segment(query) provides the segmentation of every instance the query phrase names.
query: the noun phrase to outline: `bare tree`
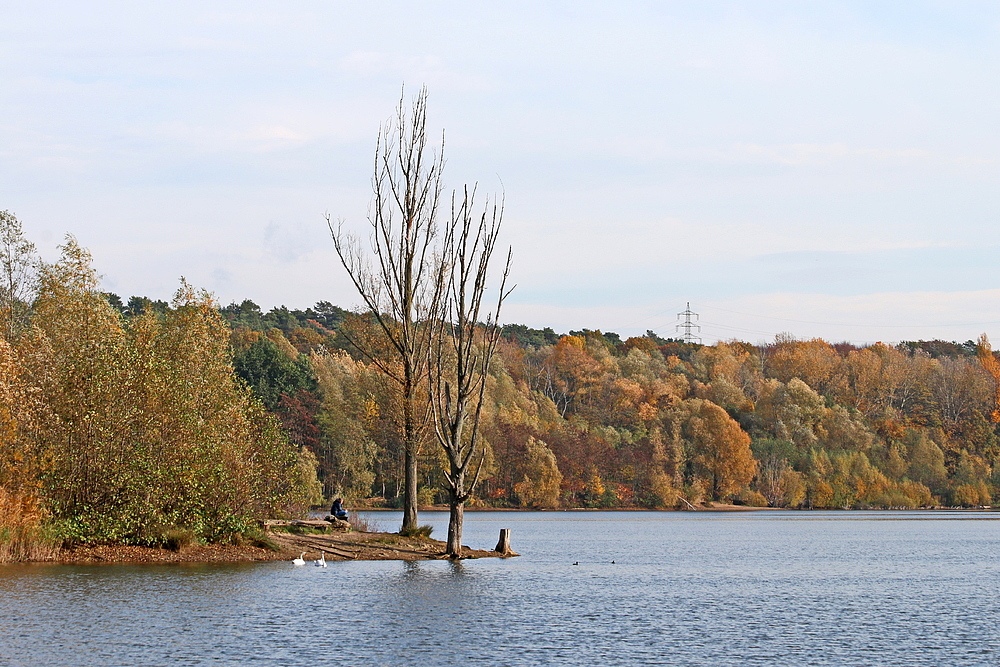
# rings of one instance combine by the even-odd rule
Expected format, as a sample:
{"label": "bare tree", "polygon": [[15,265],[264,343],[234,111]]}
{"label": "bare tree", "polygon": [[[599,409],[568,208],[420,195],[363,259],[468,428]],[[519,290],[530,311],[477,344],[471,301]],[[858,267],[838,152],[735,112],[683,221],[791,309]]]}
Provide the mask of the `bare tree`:
{"label": "bare tree", "polygon": [[427,87],[417,94],[408,112],[402,97],[395,117],[381,126],[375,154],[372,207],[369,216],[371,236],[368,249],[356,238],[345,233],[339,220],[336,225],[327,217],[336,252],[393,354],[393,358],[386,358],[363,341],[351,340],[356,348],[401,388],[402,398],[401,434],[404,441],[404,488],[402,533],[417,528],[417,458],[426,423],[427,407],[418,397],[427,373],[432,330],[428,323],[439,320],[443,297],[443,266],[436,251],[437,213],[440,195],[444,143],[437,153],[427,145],[426,122]]}
{"label": "bare tree", "polygon": [[447,266],[445,316],[439,320],[430,359],[429,386],[435,433],[449,463],[444,473],[448,488],[450,511],[447,547],[449,557],[461,557],[464,504],[476,489],[486,453],[480,445],[479,429],[489,369],[501,332],[498,322],[499,310],[510,291],[507,287],[511,255],[509,248],[499,285],[495,310],[485,313],[484,301],[487,291],[488,270],[502,222],[503,206],[487,201],[481,213],[475,211],[475,189],[465,188],[460,203],[453,194],[451,220],[443,241],[442,258]]}

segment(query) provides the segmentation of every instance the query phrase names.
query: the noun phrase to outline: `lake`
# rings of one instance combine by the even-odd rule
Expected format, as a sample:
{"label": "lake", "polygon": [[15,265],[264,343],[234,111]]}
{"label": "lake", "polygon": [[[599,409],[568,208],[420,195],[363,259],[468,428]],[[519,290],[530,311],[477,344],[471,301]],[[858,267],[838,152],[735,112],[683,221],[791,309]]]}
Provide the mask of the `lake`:
{"label": "lake", "polygon": [[[501,528],[510,528],[517,558],[451,562],[338,562],[324,569],[281,562],[232,565],[86,566],[0,565],[0,666],[72,665],[536,665],[1000,665],[1000,513],[988,512],[468,512],[464,543],[475,548],[493,548]],[[437,538],[446,536],[447,513],[422,513],[420,522],[433,524]],[[377,512],[367,515],[387,530],[397,529],[400,514]]]}

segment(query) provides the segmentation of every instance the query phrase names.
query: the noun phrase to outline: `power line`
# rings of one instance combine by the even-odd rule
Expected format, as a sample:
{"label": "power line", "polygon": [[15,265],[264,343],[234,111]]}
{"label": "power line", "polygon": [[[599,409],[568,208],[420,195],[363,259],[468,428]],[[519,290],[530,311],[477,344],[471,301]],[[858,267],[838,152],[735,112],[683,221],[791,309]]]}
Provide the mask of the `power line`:
{"label": "power line", "polygon": [[[775,336],[779,332],[759,330],[711,322],[699,319],[699,322],[710,330],[719,329],[739,333],[754,334],[770,336]],[[662,331],[671,325],[664,325],[660,327],[655,327],[650,330],[657,332]]]}
{"label": "power line", "polygon": [[739,332],[773,336],[777,335],[780,332],[758,330],[749,328],[723,324],[707,321],[700,321],[710,329],[721,329]]}
{"label": "power line", "polygon": [[807,324],[831,326],[870,328],[932,328],[966,326],[980,326],[985,325],[1000,324],[1000,321],[971,322],[944,324],[919,324],[907,325],[867,324],[852,324],[810,321],[753,314],[711,306],[707,307],[718,311],[771,320]]}
{"label": "power line", "polygon": [[628,329],[638,324],[649,321],[654,318],[658,317],[670,311],[672,307],[668,307],[661,310],[659,310],[627,324],[622,325],[618,328],[623,330]]}
{"label": "power line", "polygon": [[[759,315],[712,306],[707,307],[717,311],[773,321],[825,326],[878,329],[908,330],[930,328],[946,328],[995,325],[1000,324],[1000,320],[976,322],[900,325],[882,325],[824,322],[786,318],[764,315]],[[701,333],[703,324],[710,330],[721,330],[732,334],[755,335],[774,337],[776,332],[718,323],[700,319],[699,314],[690,310],[689,301],[685,311],[677,314],[677,319],[684,317],[684,321],[674,325],[675,331],[684,332],[680,337],[686,342],[701,341],[701,337],[694,332]],[[668,309],[651,314],[644,320],[658,319],[658,315],[667,313]],[[665,330],[670,324],[665,324],[655,327],[650,327],[650,330],[660,332]]]}

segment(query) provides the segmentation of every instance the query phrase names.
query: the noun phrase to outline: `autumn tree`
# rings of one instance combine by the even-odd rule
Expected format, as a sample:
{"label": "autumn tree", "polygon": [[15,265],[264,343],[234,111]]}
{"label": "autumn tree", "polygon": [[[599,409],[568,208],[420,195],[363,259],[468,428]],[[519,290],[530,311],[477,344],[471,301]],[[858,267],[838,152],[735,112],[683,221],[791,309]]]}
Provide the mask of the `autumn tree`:
{"label": "autumn tree", "polygon": [[677,504],[680,493],[680,465],[683,454],[678,431],[675,424],[673,437],[665,438],[660,426],[654,426],[649,436],[649,457],[639,475],[643,501],[649,506],[656,508],[669,508]]}
{"label": "autumn tree", "polygon": [[32,435],[37,456],[46,462],[40,490],[57,535],[69,540],[158,544],[167,530],[185,530],[198,537],[215,540],[255,531],[259,519],[301,510],[316,482],[314,461],[287,442],[278,423],[232,372],[228,329],[207,293],[195,291],[183,281],[172,305],[163,313],[148,312],[126,323],[100,291],[89,253],[69,236],[57,263],[43,267],[33,326],[20,337],[18,345],[24,373],[44,411]]}
{"label": "autumn tree", "polygon": [[533,437],[529,437],[527,444],[527,453],[522,480],[514,484],[514,489],[521,507],[546,508],[558,507],[561,493],[562,474],[559,470],[555,455],[543,442]]}
{"label": "autumn tree", "polygon": [[805,499],[805,485],[802,474],[793,468],[792,463],[801,458],[792,442],[787,440],[759,439],[752,442],[752,451],[758,463],[755,483],[755,487],[765,498],[770,506],[779,507],[795,507]]}
{"label": "autumn tree", "polygon": [[996,382],[990,372],[983,368],[982,362],[964,358],[943,358],[935,360],[934,371],[929,379],[930,399],[934,412],[923,419],[934,425],[940,425],[948,434],[960,435],[967,425],[983,420],[987,421],[982,437],[986,440],[993,432],[993,411],[997,409],[996,394]]}
{"label": "autumn tree", "polygon": [[980,362],[993,379],[995,388],[994,403],[993,409],[990,415],[993,422],[1000,422],[1000,363],[993,354],[989,340],[985,333],[979,337],[977,351]]}
{"label": "autumn tree", "polygon": [[42,524],[44,513],[40,491],[41,477],[45,471],[44,458],[36,445],[37,421],[44,416],[43,406],[39,405],[35,389],[26,380],[26,370],[20,362],[16,349],[0,336],[0,563],[24,559],[39,555],[39,547],[43,545]]}
{"label": "autumn tree", "polygon": [[787,384],[792,378],[798,378],[821,393],[827,393],[837,382],[838,371],[842,361],[836,352],[827,342],[820,339],[805,341],[797,341],[786,336],[778,336],[766,359],[766,367],[769,375]]}
{"label": "autumn tree", "polygon": [[160,498],[159,512],[213,540],[250,531],[258,519],[302,510],[315,495],[315,460],[305,448],[289,443],[276,418],[264,410],[263,404],[235,377],[228,348],[228,331],[209,293],[195,289],[183,281],[163,319],[146,320],[151,335],[146,352],[156,372],[143,383],[144,394],[156,398],[157,408],[144,410],[145,419],[152,419],[157,429],[149,445],[169,458],[156,468],[163,471],[163,488],[170,490]]}
{"label": "autumn tree", "polygon": [[38,422],[44,417],[43,406],[37,400],[37,388],[31,383],[19,353],[21,334],[29,327],[29,316],[37,285],[39,264],[33,244],[25,238],[19,220],[7,211],[0,211],[0,562],[30,556],[39,541],[43,513],[39,488],[44,459],[36,446]]}
{"label": "autumn tree", "polygon": [[722,499],[736,493],[748,485],[753,480],[757,466],[750,447],[750,438],[724,410],[710,401],[699,399],[688,399],[681,406],[682,431],[689,450],[689,459],[693,476],[707,483],[710,496],[714,499]]}
{"label": "autumn tree", "polygon": [[22,338],[23,357],[32,381],[38,388],[51,416],[40,424],[39,441],[52,463],[44,482],[48,507],[55,517],[67,520],[67,532],[82,537],[98,533],[117,540],[138,531],[139,524],[123,525],[126,516],[141,516],[146,508],[131,503],[141,495],[133,491],[147,472],[142,468],[147,459],[131,450],[131,432],[121,426],[132,423],[136,411],[135,378],[120,317],[98,290],[98,277],[91,265],[91,255],[71,237],[67,237],[58,262],[43,267],[39,295],[35,308],[36,327]]}
{"label": "autumn tree", "polygon": [[531,356],[536,359],[532,385],[550,398],[559,408],[562,415],[566,416],[568,412],[578,410],[586,406],[599,386],[602,373],[602,364],[595,356],[592,349],[588,347],[586,339],[581,336],[567,335],[560,338],[556,345],[540,350]]}
{"label": "autumn tree", "polygon": [[[902,443],[906,449],[906,465],[905,476],[912,480],[925,484],[934,494],[943,494],[946,489],[947,475],[944,453],[926,429],[907,429]],[[938,438],[943,440],[943,432]]]}
{"label": "autumn tree", "polygon": [[378,447],[371,434],[376,421],[385,406],[380,406],[375,391],[365,385],[369,370],[363,361],[353,359],[345,353],[314,352],[311,357],[322,396],[322,403],[318,418],[321,433],[319,449],[326,491],[330,497],[340,496],[357,499],[370,497],[375,480],[376,464],[380,458],[384,463],[389,457],[383,452],[381,456]]}

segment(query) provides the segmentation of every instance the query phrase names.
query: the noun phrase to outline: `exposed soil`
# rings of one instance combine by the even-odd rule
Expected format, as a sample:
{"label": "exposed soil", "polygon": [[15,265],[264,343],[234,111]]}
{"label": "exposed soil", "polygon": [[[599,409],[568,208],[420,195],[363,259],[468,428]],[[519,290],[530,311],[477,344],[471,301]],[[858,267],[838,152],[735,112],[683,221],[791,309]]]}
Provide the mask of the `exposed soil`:
{"label": "exposed soil", "polygon": [[[305,560],[319,560],[321,553],[326,561],[359,560],[421,560],[446,559],[445,543],[438,540],[417,537],[407,538],[394,533],[376,533],[358,532],[303,535],[270,531],[267,536],[279,547],[279,551],[248,545],[192,545],[176,551],[165,549],[131,546],[80,546],[56,551],[47,561],[67,564],[132,563],[138,564],[167,563],[256,562],[290,560],[305,552]],[[495,551],[475,550],[466,548],[462,558],[502,557]]]}
{"label": "exposed soil", "polygon": [[285,554],[267,549],[248,545],[219,545],[193,545],[174,551],[168,549],[121,545],[78,546],[73,548],[57,550],[52,558],[46,561],[68,564],[124,564],[184,563],[245,562],[280,560],[286,558]]}
{"label": "exposed soil", "polygon": [[[316,560],[323,554],[326,560],[426,560],[447,558],[445,542],[428,538],[404,537],[394,533],[378,533],[350,532],[325,535],[304,535],[272,533],[268,536],[282,546],[285,552],[295,557],[305,550],[305,560]],[[501,557],[500,553],[494,551],[476,550],[464,547],[463,558]]]}
{"label": "exposed soil", "polygon": [[742,511],[778,511],[787,510],[787,508],[771,507],[757,507],[745,505],[736,505],[713,501],[710,501],[698,506],[697,511],[741,512]]}

